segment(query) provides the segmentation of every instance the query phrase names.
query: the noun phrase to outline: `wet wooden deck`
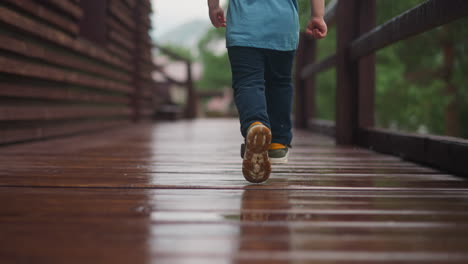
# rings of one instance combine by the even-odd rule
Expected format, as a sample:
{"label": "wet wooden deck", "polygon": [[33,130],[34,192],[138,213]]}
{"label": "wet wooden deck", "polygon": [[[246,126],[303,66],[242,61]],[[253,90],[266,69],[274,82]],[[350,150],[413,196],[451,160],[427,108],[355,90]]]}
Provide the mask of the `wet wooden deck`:
{"label": "wet wooden deck", "polygon": [[239,151],[241,141],[236,120],[198,120],[191,122],[164,123],[126,128],[80,136],[0,148],[0,263],[468,263],[468,182],[459,178],[367,150],[334,146],[332,139],[302,131],[296,131],[290,164],[273,167],[273,175],[266,184],[249,185],[241,174]]}

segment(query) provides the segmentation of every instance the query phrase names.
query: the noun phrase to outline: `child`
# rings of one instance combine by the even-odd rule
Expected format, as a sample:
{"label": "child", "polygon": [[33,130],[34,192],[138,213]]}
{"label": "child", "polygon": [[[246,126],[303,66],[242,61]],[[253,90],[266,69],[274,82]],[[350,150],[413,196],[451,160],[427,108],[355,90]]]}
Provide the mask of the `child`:
{"label": "child", "polygon": [[[219,0],[208,0],[210,20],[215,27],[227,27],[226,38],[229,58],[231,64],[235,102],[240,116],[241,132],[245,139],[245,143],[242,147],[243,165],[243,175],[249,182],[258,183],[267,180],[271,172],[271,163],[286,163],[288,156],[288,147],[292,141],[291,119],[293,92],[291,75],[295,51],[298,45],[299,29],[297,0],[230,0],[226,20],[223,9],[219,5]],[[327,33],[327,27],[324,21],[324,0],[311,0],[312,14],[306,30],[307,34],[318,39],[325,37]]]}

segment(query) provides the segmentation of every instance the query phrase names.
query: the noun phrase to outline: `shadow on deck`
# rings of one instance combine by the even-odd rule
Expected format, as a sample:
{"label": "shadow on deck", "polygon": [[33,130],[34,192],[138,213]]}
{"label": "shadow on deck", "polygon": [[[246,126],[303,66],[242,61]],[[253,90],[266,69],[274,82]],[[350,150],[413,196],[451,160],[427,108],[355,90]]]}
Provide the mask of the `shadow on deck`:
{"label": "shadow on deck", "polygon": [[468,181],[392,157],[357,148],[337,147],[332,139],[302,131],[296,131],[289,165],[274,166],[271,178],[266,184],[250,185],[243,179],[239,154],[240,137],[237,120],[220,119],[144,125],[79,136],[5,147],[0,150],[0,202],[0,263],[263,263],[419,263],[468,263]]}

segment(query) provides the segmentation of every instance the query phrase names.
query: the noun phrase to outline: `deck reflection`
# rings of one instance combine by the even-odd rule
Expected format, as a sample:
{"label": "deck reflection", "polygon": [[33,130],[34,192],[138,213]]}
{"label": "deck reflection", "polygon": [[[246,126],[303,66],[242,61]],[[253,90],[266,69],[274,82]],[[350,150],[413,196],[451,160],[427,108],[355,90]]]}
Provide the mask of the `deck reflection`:
{"label": "deck reflection", "polygon": [[266,184],[250,185],[243,180],[240,167],[238,123],[233,120],[199,120],[188,122],[142,125],[135,129],[125,128],[80,136],[0,148],[0,263],[253,263],[468,263],[468,182],[448,174],[367,150],[334,146],[332,139],[297,130],[291,160],[288,165],[275,166],[271,178]]}

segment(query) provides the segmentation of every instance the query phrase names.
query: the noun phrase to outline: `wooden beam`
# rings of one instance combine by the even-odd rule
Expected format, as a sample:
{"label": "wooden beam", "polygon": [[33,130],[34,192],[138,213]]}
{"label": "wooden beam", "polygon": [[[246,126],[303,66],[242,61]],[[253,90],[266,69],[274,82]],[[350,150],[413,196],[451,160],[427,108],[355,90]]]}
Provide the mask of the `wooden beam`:
{"label": "wooden beam", "polygon": [[354,60],[369,54],[384,47],[399,41],[424,32],[463,17],[468,16],[468,1],[464,0],[429,0],[414,8],[388,21],[382,25],[375,28],[354,41],[351,46],[351,58]]}
{"label": "wooden beam", "polygon": [[31,120],[59,120],[85,118],[106,117],[128,117],[130,114],[130,110],[127,106],[107,107],[99,107],[67,105],[63,106],[40,105],[36,106],[34,105],[30,106],[26,105],[2,105],[0,107],[0,120],[5,121],[17,121],[22,120],[26,121]]}
{"label": "wooden beam", "polygon": [[334,121],[326,120],[315,119],[311,119],[310,118],[308,127],[312,132],[323,134],[331,137],[335,137],[336,135],[336,126]]}
{"label": "wooden beam", "polygon": [[324,19],[328,26],[331,26],[331,24],[335,23],[337,6],[338,6],[338,0],[332,0],[326,7]]}
{"label": "wooden beam", "polygon": [[120,128],[129,125],[129,121],[123,120],[99,120],[98,121],[88,120],[68,122],[48,124],[44,123],[32,125],[25,127],[19,127],[0,130],[0,144],[7,144],[35,140],[43,140],[49,138],[60,136],[69,136],[87,132],[110,129],[111,128]]}
{"label": "wooden beam", "polygon": [[453,173],[463,176],[468,176],[468,167],[466,163],[468,159],[468,140],[450,137],[424,135],[409,133],[396,132],[384,129],[370,128],[363,128],[359,130],[360,145],[381,152],[398,156],[408,160],[428,165]]}
{"label": "wooden beam", "polygon": [[316,74],[326,70],[335,66],[336,66],[336,54],[334,54],[322,60],[322,61],[305,66],[301,73],[301,79],[305,79],[314,74]]}

